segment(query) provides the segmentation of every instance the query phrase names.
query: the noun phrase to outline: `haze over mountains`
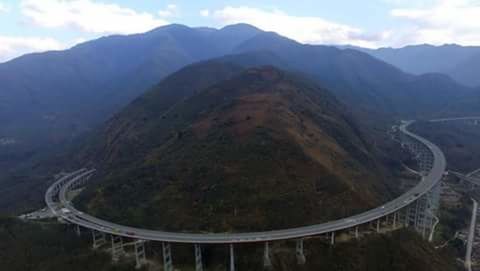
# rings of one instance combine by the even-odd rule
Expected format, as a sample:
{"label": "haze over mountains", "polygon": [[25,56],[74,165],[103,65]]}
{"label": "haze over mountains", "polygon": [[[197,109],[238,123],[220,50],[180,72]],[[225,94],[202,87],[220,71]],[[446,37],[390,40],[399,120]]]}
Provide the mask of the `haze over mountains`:
{"label": "haze over mountains", "polygon": [[[20,172],[27,175],[32,166],[38,165],[38,158],[51,153],[53,146],[62,152],[72,139],[92,130],[167,76],[187,65],[200,61],[217,57],[234,58],[233,62],[241,66],[269,65],[303,75],[323,87],[329,89],[360,121],[382,119],[373,125],[381,126],[393,119],[439,116],[444,114],[453,115],[477,111],[477,105],[468,102],[471,96],[478,95],[475,89],[461,85],[447,76],[442,74],[412,75],[365,53],[350,49],[344,50],[328,46],[304,45],[271,32],[265,32],[248,25],[241,24],[226,27],[220,30],[208,28],[191,28],[181,25],[171,25],[158,28],[146,33],[127,36],[111,36],[88,42],[65,51],[27,55],[0,65],[0,119],[3,124],[0,128],[0,169],[3,175]],[[0,194],[8,190],[9,199],[19,191],[27,191],[25,184],[14,183],[15,188],[3,189]],[[0,206],[9,205],[0,200]],[[244,59],[237,55],[250,55]],[[465,101],[459,106],[455,101]]]}
{"label": "haze over mountains", "polygon": [[112,36],[85,43],[66,51],[27,55],[0,65],[0,99],[1,103],[0,118],[3,124],[0,130],[0,138],[13,139],[12,145],[25,145],[36,147],[46,144],[59,144],[103,121],[110,116],[112,112],[124,105],[169,74],[190,63],[228,53],[232,47],[258,33],[254,27],[227,27],[221,30],[203,29],[193,29],[179,25],[170,25],[143,34],[127,36]]}
{"label": "haze over mountains", "polygon": [[453,44],[440,46],[424,45],[409,46],[397,49],[389,48],[381,48],[375,50],[357,47],[349,47],[357,50],[365,52],[397,67],[406,72],[418,75],[428,73],[441,73],[446,74],[461,83],[468,86],[480,87],[480,47],[474,46],[461,46]]}
{"label": "haze over mountains", "polygon": [[[437,203],[437,189],[425,191],[452,174],[442,174],[444,162],[441,152],[427,142],[420,150],[409,153],[397,128],[401,120],[416,119],[420,125],[428,118],[480,115],[480,88],[475,84],[476,48],[418,46],[395,50],[391,49],[369,50],[302,44],[272,32],[266,32],[245,23],[218,29],[169,25],[141,34],[106,37],[81,44],[69,50],[27,55],[0,65],[0,182],[0,212],[19,216],[26,221],[46,210],[76,225],[93,230],[94,254],[85,243],[77,250],[47,241],[72,238],[67,234],[52,237],[51,225],[65,226],[52,220],[39,219],[39,227],[21,227],[30,224],[15,218],[0,219],[0,242],[8,253],[0,256],[9,268],[49,270],[131,270],[136,259],[137,270],[158,269],[163,262],[165,271],[170,266],[169,259],[175,259],[175,266],[184,269],[203,266],[209,270],[225,270],[230,259],[230,267],[245,270],[437,270],[456,270],[455,253],[465,255],[456,233],[463,229],[471,193],[455,191],[455,208],[451,209]],[[200,239],[169,233],[174,239],[93,219],[88,215],[129,226],[176,232],[207,233]],[[64,174],[81,168],[96,169],[86,186],[77,189],[82,176]],[[291,234],[267,233],[260,237],[248,232],[277,230],[337,221],[302,230],[290,229]],[[245,232],[221,244],[207,234]],[[106,249],[97,246],[96,231],[108,236]],[[30,212],[44,206],[44,198],[61,201],[41,211]],[[453,142],[448,150],[465,149],[465,158],[474,164],[468,150]],[[117,253],[124,245],[133,247],[116,262]],[[280,237],[305,239],[305,250],[295,240],[276,240]],[[148,261],[141,261],[144,244],[148,240]],[[426,242],[429,229],[439,243]],[[417,184],[421,184],[402,198],[396,198]],[[77,210],[64,202],[63,192]],[[318,228],[328,231],[316,236]],[[352,217],[373,208],[368,214]],[[176,255],[171,258],[170,243]]]}
{"label": "haze over mountains", "polygon": [[[156,29],[146,33],[128,36],[112,36],[85,43],[66,51],[28,55],[0,65],[0,82],[2,109],[0,113],[0,119],[4,124],[0,131],[0,138],[13,139],[12,144],[46,143],[58,143],[75,135],[106,119],[114,112],[169,74],[190,63],[227,54],[256,50],[267,50],[274,53],[298,71],[309,73],[335,91],[340,98],[357,100],[360,96],[366,102],[389,108],[391,103],[401,103],[405,90],[400,91],[395,88],[416,80],[383,63],[354,51],[340,51],[332,47],[303,45],[271,33],[266,33],[247,25],[237,25],[218,30],[207,28],[190,28],[180,25],[171,25]],[[27,127],[19,128],[19,123],[28,123]],[[401,104],[392,110],[400,110]],[[382,82],[389,78],[388,82]]]}

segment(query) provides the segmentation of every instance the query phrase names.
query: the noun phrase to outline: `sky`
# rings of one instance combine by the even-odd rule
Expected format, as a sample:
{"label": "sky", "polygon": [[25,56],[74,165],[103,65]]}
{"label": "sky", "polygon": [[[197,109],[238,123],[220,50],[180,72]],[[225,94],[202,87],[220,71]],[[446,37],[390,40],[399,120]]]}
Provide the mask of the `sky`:
{"label": "sky", "polygon": [[309,0],[266,0],[262,1],[246,0],[201,0],[172,0],[168,1],[158,0],[0,0],[0,63],[26,53],[66,49],[85,41],[108,35],[141,33],[167,24],[178,23],[193,27],[206,26],[218,28],[235,23],[247,23],[268,31],[273,31],[303,43],[316,44],[348,44],[371,48],[386,47],[398,47],[425,43],[438,45],[454,43],[464,45],[480,45],[480,0]]}

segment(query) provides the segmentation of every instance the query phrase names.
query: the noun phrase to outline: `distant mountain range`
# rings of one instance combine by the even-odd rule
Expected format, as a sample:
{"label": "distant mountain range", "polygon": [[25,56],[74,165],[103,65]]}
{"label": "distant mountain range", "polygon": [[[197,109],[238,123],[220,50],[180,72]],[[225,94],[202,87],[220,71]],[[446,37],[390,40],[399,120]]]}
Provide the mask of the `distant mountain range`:
{"label": "distant mountain range", "polygon": [[[390,113],[409,113],[436,110],[434,103],[443,106],[445,101],[438,96],[462,94],[468,90],[440,76],[414,77],[358,51],[350,50],[339,50],[333,47],[304,45],[272,33],[262,31],[249,25],[232,25],[219,30],[207,28],[191,28],[181,25],[168,25],[146,33],[127,36],[111,36],[81,44],[69,50],[27,55],[0,65],[0,121],[4,124],[0,128],[0,139],[13,145],[42,146],[46,144],[60,144],[106,120],[115,112],[171,73],[191,63],[229,54],[253,51],[268,51],[274,53],[288,68],[308,74],[327,87],[348,104],[362,105],[362,111],[386,111]],[[435,90],[424,88],[428,84],[442,81]],[[435,99],[431,99],[431,91],[435,91]],[[428,101],[417,96],[429,96]],[[412,96],[416,97],[412,105]]]}
{"label": "distant mountain range", "polygon": [[[417,118],[475,112],[478,106],[469,102],[472,95],[478,95],[475,89],[461,85],[446,75],[441,74],[411,75],[366,53],[350,49],[344,50],[329,46],[304,45],[274,33],[262,31],[250,25],[240,24],[219,29],[203,28],[192,28],[181,25],[171,25],[158,28],[143,34],[124,36],[111,36],[84,43],[65,51],[26,55],[0,65],[0,173],[0,183],[3,176],[11,173],[28,175],[32,168],[41,168],[45,163],[44,156],[55,150],[62,152],[77,137],[95,129],[127,105],[156,85],[163,79],[187,65],[214,58],[229,60],[242,68],[269,65],[301,75],[330,90],[337,99],[363,124],[369,122],[372,126],[385,127],[392,119]],[[28,183],[17,184],[15,191],[29,191],[22,187]],[[170,100],[162,96],[164,106],[171,106]],[[180,90],[186,93],[192,91],[185,82],[184,88]],[[461,106],[455,104],[458,99],[463,101]],[[220,79],[223,71],[217,71]],[[8,190],[10,198],[15,194]],[[180,79],[176,84],[183,84]]]}
{"label": "distant mountain range", "polygon": [[52,146],[68,143],[71,139],[109,118],[112,114],[168,75],[184,66],[194,62],[226,54],[239,44],[261,31],[251,26],[238,25],[226,27],[220,30],[204,28],[195,29],[180,25],[168,25],[143,34],[124,36],[110,36],[78,45],[69,50],[26,55],[0,65],[0,140],[9,144],[0,144],[0,168],[5,163],[5,170],[12,168],[15,164],[7,162],[27,160],[36,154],[51,150]]}
{"label": "distant mountain range", "polygon": [[468,86],[480,87],[480,47],[476,46],[445,45],[441,46],[423,45],[416,45],[397,49],[391,48],[369,49],[351,46],[346,47],[365,52],[377,58],[393,65],[401,69],[406,72],[418,75],[428,73],[440,73],[447,74],[459,82]]}
{"label": "distant mountain range", "polygon": [[[16,214],[44,206],[43,195],[55,172],[85,167],[97,169],[96,174],[74,200],[77,207],[90,214],[122,224],[154,229],[189,232],[240,232],[270,230],[309,225],[344,218],[382,205],[418,181],[421,177],[405,167],[416,168],[415,158],[387,133],[398,120],[470,115],[480,114],[480,89],[474,87],[477,61],[475,49],[423,47],[373,50],[302,44],[272,32],[265,32],[249,25],[241,24],[218,29],[168,25],[142,34],[107,37],[81,44],[69,50],[27,55],[0,65],[0,213]],[[335,253],[323,240],[308,240],[307,265],[297,266],[294,253],[275,249],[275,266],[293,270],[358,270],[455,270],[454,257],[435,250],[433,246],[407,231],[398,231],[378,238],[372,237],[336,245]],[[6,260],[10,265],[23,267],[25,260],[15,254],[20,251],[43,269],[88,263],[94,268],[101,268],[108,257],[97,258],[68,247],[51,245],[54,237],[37,238],[42,234],[52,234],[12,220],[0,218],[0,239],[6,239]],[[244,253],[261,255],[263,247],[240,248],[237,264],[247,270],[266,269],[258,261],[247,260]],[[225,262],[224,247],[214,248],[205,245],[206,265],[213,270],[213,261]],[[46,256],[60,254],[60,262],[45,263]],[[176,246],[180,261],[190,248]],[[111,268],[130,268],[121,261]],[[40,253],[42,247],[54,247],[44,253]],[[79,253],[85,256],[76,264]]]}
{"label": "distant mountain range", "polygon": [[367,119],[377,116],[402,118],[407,117],[419,117],[444,113],[444,108],[458,98],[471,94],[473,90],[456,82],[446,75],[438,74],[431,74],[415,76],[404,72],[393,66],[359,51],[349,49],[341,50],[334,47],[317,45],[304,45],[271,32],[263,32],[248,40],[237,48],[235,52],[243,52],[263,50],[275,53],[283,62],[288,64],[290,69],[306,74],[321,85],[331,90],[341,101],[350,106],[352,110],[361,115],[365,115]]}

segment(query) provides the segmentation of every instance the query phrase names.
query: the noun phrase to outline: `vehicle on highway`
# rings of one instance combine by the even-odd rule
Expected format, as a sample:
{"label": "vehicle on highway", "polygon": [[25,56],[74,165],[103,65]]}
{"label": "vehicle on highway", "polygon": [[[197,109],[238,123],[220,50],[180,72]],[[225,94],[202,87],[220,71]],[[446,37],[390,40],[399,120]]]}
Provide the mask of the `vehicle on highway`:
{"label": "vehicle on highway", "polygon": [[61,211],[62,213],[67,214],[71,213],[71,211],[70,210],[66,208],[62,208]]}

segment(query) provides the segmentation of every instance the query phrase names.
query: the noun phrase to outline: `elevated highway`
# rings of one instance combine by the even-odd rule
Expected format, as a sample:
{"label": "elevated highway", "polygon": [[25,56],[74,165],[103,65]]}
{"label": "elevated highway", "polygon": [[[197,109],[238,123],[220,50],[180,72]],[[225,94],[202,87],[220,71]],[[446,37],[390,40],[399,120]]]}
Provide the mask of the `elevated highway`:
{"label": "elevated highway", "polygon": [[163,247],[165,271],[172,270],[170,243],[186,243],[195,244],[196,270],[201,270],[201,244],[226,244],[230,246],[231,259],[230,267],[234,269],[233,244],[258,242],[265,243],[265,257],[264,261],[267,266],[269,262],[268,242],[292,239],[297,240],[297,258],[299,263],[304,262],[305,257],[303,253],[303,238],[326,234],[330,237],[332,245],[335,241],[335,233],[340,231],[353,230],[358,238],[358,226],[375,223],[378,231],[381,224],[381,219],[390,217],[393,226],[401,225],[412,226],[426,237],[433,226],[432,209],[438,208],[438,189],[446,167],[446,160],[441,150],[434,144],[408,130],[413,121],[402,122],[398,129],[404,147],[413,153],[418,162],[422,175],[419,183],[401,196],[381,206],[353,216],[320,224],[287,229],[257,232],[231,233],[194,233],[159,231],[126,226],[103,220],[77,210],[69,200],[67,194],[71,191],[85,185],[90,177],[94,174],[95,170],[81,169],[63,177],[50,186],[45,195],[45,201],[52,212],[62,219],[80,227],[92,230],[94,238],[94,246],[97,246],[96,242],[104,243],[106,234],[111,236],[112,242],[112,253],[118,250],[118,246],[123,248],[122,237],[143,241],[162,241]]}

